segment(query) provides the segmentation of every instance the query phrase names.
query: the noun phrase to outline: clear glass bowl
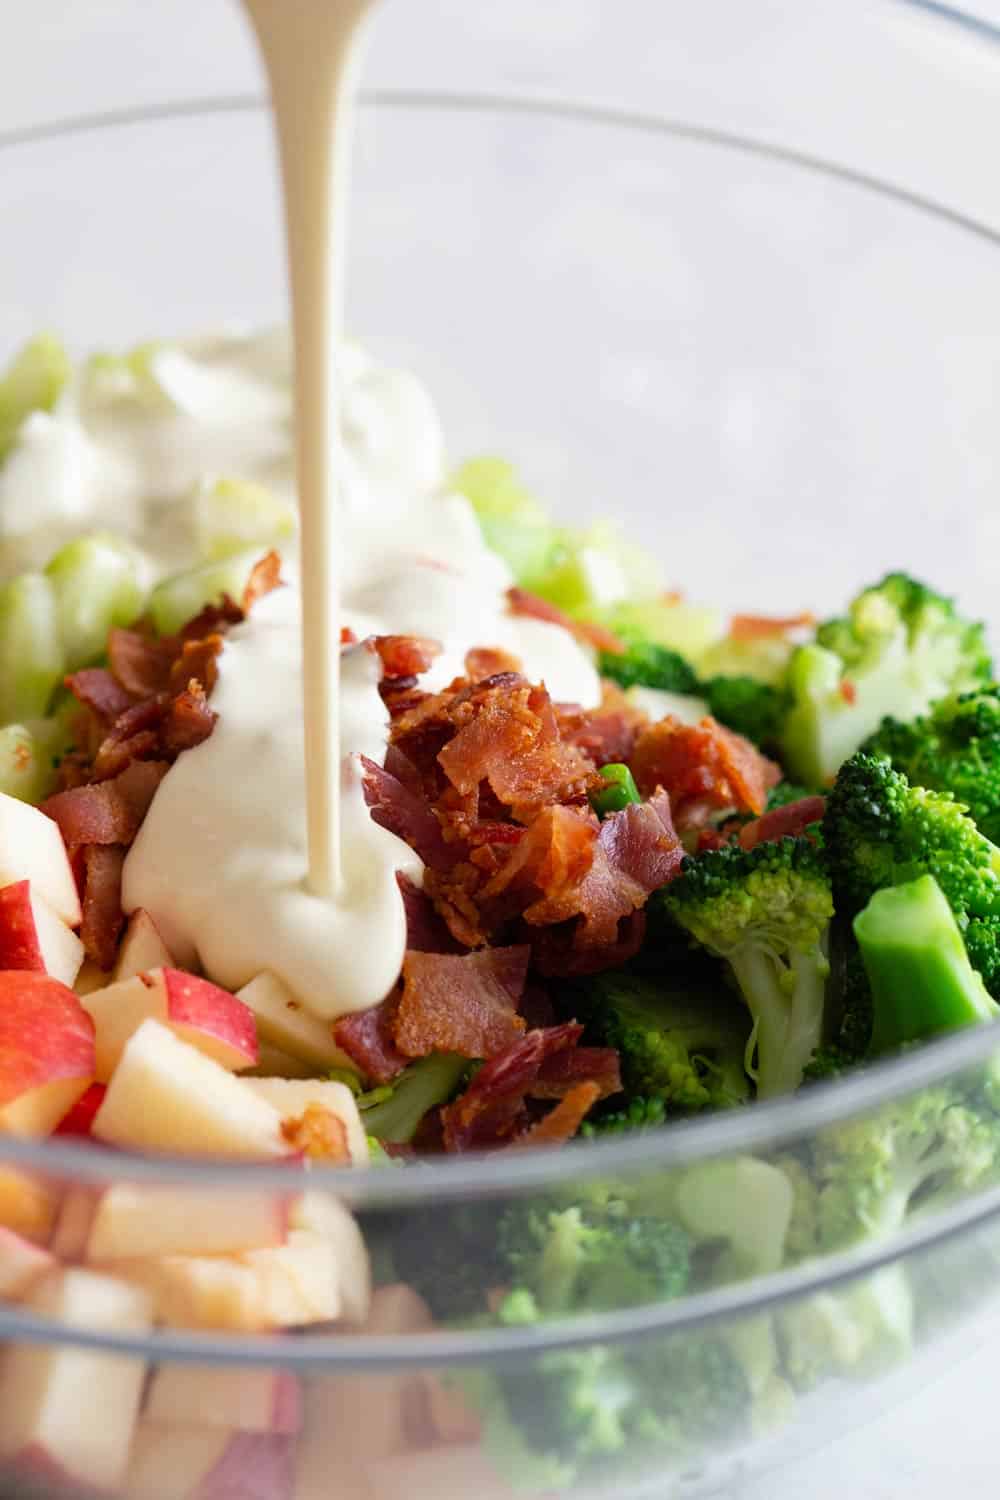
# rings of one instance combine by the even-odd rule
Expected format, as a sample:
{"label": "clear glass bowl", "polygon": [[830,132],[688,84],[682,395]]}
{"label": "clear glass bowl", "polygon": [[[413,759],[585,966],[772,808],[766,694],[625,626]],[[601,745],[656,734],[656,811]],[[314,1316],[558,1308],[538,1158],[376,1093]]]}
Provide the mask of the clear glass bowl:
{"label": "clear glass bowl", "polygon": [[[710,65],[683,72],[709,33],[698,31],[664,69],[683,78],[678,116],[620,77],[575,104],[529,84],[542,42],[525,33],[524,92],[432,95],[383,88],[361,109],[349,283],[350,327],[379,351],[418,370],[438,397],[455,457],[486,449],[511,455],[555,506],[575,516],[613,512],[661,554],[690,596],[744,608],[827,610],[887,566],[909,567],[996,619],[992,569],[1000,437],[989,395],[1000,324],[996,213],[986,197],[977,216],[959,106],[986,79],[1000,100],[998,55],[988,34],[899,6],[880,40],[888,64],[862,141],[819,84],[851,82],[850,62],[812,57],[815,108],[757,109],[774,75],[723,98]],[[199,1329],[183,1296],[162,1302],[170,1326],[129,1334],[127,1310],[91,1307],[44,1316],[8,1299],[0,1309],[0,1420],[56,1370],[76,1426],[53,1446],[95,1488],[134,1495],[222,1495],[225,1477],[189,1428],[236,1399],[240,1422],[273,1430],[230,1451],[229,1493],[273,1499],[507,1496],[496,1432],[482,1446],[474,1410],[449,1382],[502,1382],[521,1428],[556,1442],[550,1393],[582,1350],[615,1381],[678,1391],[676,1423],[605,1461],[596,1437],[563,1436],[560,1467],[591,1497],[708,1491],[741,1465],[763,1465],[829,1436],[942,1365],[992,1298],[1000,1242],[1000,1189],[986,1184],[914,1218],[888,1236],[774,1271],[765,1233],[755,1262],[730,1258],[719,1226],[714,1284],[676,1300],[530,1327],[430,1329],[410,1300],[383,1294],[375,1324],[326,1326],[296,1335],[252,1329],[253,1311],[216,1296]],[[268,120],[258,101],[237,96],[30,127],[0,142],[6,244],[0,346],[49,324],[79,347],[284,316],[282,267]],[[795,1156],[815,1186],[824,1131],[940,1087],[991,1091],[994,1039],[969,1033],[804,1096],[634,1140],[391,1171],[310,1174],[309,1188],[334,1193],[357,1210],[371,1245],[446,1262],[458,1254],[452,1209],[467,1209],[464,1275],[490,1276],[469,1246],[511,1198],[546,1203],[557,1190],[611,1182],[621,1194],[673,1194],[696,1163],[745,1172],[747,1160]],[[81,1256],[94,1191],[112,1180],[152,1193],[203,1192],[207,1212],[235,1214],[251,1195],[285,1202],[301,1186],[289,1170],[136,1159],[93,1149],[0,1140],[0,1217],[46,1240],[54,1224],[65,1260]],[[132,1415],[148,1370],[194,1363],[229,1371],[195,1412],[164,1402],[161,1432],[121,1478]],[[955,104],[956,172],[947,176],[948,132],[936,131],[936,151],[900,164],[893,128],[919,93]],[[295,1445],[273,1429],[297,1425],[285,1383],[280,1417],[249,1381],[233,1398],[232,1372],[284,1370],[304,1386],[305,1429]],[[4,1470],[8,1494],[47,1493],[60,1477],[38,1450]],[[705,1375],[707,1349],[739,1352],[740,1396]],[[520,1463],[522,1492],[549,1494],[559,1474]],[[802,59],[786,26],[785,71],[800,77]],[[700,15],[734,22],[746,10],[713,2]],[[735,28],[717,66],[739,65]]]}

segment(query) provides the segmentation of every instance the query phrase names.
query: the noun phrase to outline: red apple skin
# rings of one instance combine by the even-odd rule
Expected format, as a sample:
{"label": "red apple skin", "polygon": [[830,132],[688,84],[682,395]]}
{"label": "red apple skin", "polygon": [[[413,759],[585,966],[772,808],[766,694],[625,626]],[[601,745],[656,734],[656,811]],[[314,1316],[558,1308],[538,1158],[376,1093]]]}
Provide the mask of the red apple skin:
{"label": "red apple skin", "polygon": [[80,1137],[90,1137],[92,1124],[107,1091],[107,1085],[93,1082],[53,1131],[53,1135]]}
{"label": "red apple skin", "polygon": [[23,880],[0,889],[0,970],[8,970],[45,972],[45,965],[38,939],[30,899],[30,881]]}
{"label": "red apple skin", "polygon": [[29,1091],[60,1079],[93,1077],[95,1064],[94,1025],[72,990],[44,973],[0,970],[0,1106],[4,1106]]}
{"label": "red apple skin", "polygon": [[273,1428],[275,1434],[296,1434],[302,1429],[303,1418],[301,1386],[298,1378],[292,1371],[277,1371],[275,1377],[275,1390]]}
{"label": "red apple skin", "polygon": [[197,1500],[228,1500],[237,1495],[243,1500],[292,1500],[294,1492],[294,1438],[283,1434],[235,1433],[222,1457],[197,1490]]}
{"label": "red apple skin", "polygon": [[255,1064],[259,1056],[255,1018],[251,1009],[229,992],[202,978],[174,968],[164,968],[161,972],[166,991],[168,1021],[175,1025],[187,1025],[196,1030],[220,1036],[219,1020],[224,1016],[226,1023],[225,1039],[248,1056],[251,1066]]}

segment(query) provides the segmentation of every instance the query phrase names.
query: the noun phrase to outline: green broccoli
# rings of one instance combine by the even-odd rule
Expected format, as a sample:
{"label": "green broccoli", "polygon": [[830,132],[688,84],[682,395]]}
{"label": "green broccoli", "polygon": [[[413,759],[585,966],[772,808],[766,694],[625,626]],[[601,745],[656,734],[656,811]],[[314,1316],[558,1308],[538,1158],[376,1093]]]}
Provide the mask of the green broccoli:
{"label": "green broccoli", "polygon": [[680,653],[651,641],[628,636],[625,653],[600,652],[598,660],[600,674],[626,689],[633,686],[645,686],[669,693],[692,695],[698,693],[698,680],[695,671]]}
{"label": "green broccoli", "polygon": [[802,1082],[804,1069],[823,1037],[826,977],[830,968],[826,954],[827,930],[834,911],[830,882],[816,846],[805,837],[759,844],[748,852],[732,845],[684,861],[681,875],[656,897],[699,943],[728,962],[754,1022],[747,1055],[760,1098],[793,1091]]}
{"label": "green broccoli", "polygon": [[366,1133],[380,1141],[395,1144],[410,1142],[429,1110],[448,1101],[456,1091],[469,1065],[467,1058],[451,1053],[433,1053],[408,1065],[391,1084],[358,1096],[358,1103]]}
{"label": "green broccoli", "polygon": [[719,675],[702,682],[699,688],[709,707],[710,712],[717,720],[758,745],[770,745],[778,740],[788,707],[788,698],[783,688],[759,681],[749,676],[727,676]]}
{"label": "green broccoli", "polygon": [[814,788],[810,788],[789,780],[782,780],[768,792],[766,811],[770,811],[796,803],[817,794]]}
{"label": "green broccoli", "polygon": [[785,1305],[775,1316],[784,1372],[795,1388],[808,1391],[831,1376],[870,1376],[909,1356],[914,1332],[914,1301],[906,1268],[895,1263],[858,1279],[845,1289],[819,1293]]}
{"label": "green broccoli", "polygon": [[854,930],[872,990],[873,1020],[870,1051],[877,1055],[948,1030],[995,1019],[1000,1010],[970,962],[956,919],[934,877],[926,874],[911,882],[878,890],[854,922]]}
{"label": "green broccoli", "polygon": [[749,1032],[744,1017],[722,990],[698,989],[685,981],[679,986],[671,974],[659,980],[641,977],[627,970],[613,970],[597,974],[573,989],[573,1006],[590,1042],[615,1048],[619,1054],[625,1093],[646,1101],[642,1123],[648,1124],[652,1101],[660,1100],[666,1114],[729,1106],[743,1102],[749,1093],[743,1062]]}
{"label": "green broccoli", "polygon": [[888,717],[862,747],[870,754],[886,756],[912,783],[951,794],[964,805],[982,833],[993,842],[1000,840],[1000,687],[995,683],[976,691],[951,696],[935,704],[930,713],[907,722]]}
{"label": "green broccoli", "polygon": [[873,1021],[873,1007],[871,987],[851,924],[835,916],[830,929],[830,959],[831,971],[827,989],[826,1037],[806,1069],[806,1082],[830,1080],[855,1067],[865,1059],[869,1051]]}
{"label": "green broccoli", "polygon": [[657,1095],[651,1096],[635,1095],[624,1108],[595,1113],[580,1127],[581,1138],[595,1138],[660,1128],[668,1121],[667,1109],[663,1097]]}
{"label": "green broccoli", "polygon": [[858,752],[845,763],[828,798],[822,832],[826,860],[831,871],[838,912],[855,913],[882,887],[906,882],[924,874],[933,874],[961,925],[970,918],[1000,915],[1000,850],[984,837],[951,796],[913,785],[885,759]]}
{"label": "green broccoli", "polygon": [[791,776],[819,786],[831,782],[838,769],[889,715],[905,721],[924,713],[939,699],[975,688],[991,680],[992,668],[981,625],[962,620],[951,601],[901,573],[893,573],[855,598],[846,616],[820,625],[815,642],[799,647],[790,660],[786,683],[792,703],[781,735],[782,758]]}

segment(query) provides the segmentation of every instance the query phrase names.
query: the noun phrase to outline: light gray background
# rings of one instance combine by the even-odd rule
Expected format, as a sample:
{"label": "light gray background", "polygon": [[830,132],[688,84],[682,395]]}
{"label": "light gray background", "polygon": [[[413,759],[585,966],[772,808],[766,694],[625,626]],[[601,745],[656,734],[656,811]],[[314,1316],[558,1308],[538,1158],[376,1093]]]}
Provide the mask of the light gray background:
{"label": "light gray background", "polygon": [[[914,14],[911,22],[883,0],[732,0],[721,28],[717,3],[695,7],[677,0],[503,0],[385,0],[387,15],[372,49],[368,82],[378,85],[504,89],[614,98],[626,76],[635,107],[658,107],[669,89],[675,115],[685,114],[685,90],[692,64],[717,71],[720,109],[765,140],[776,127],[760,77],[781,67],[781,110],[798,109],[801,144],[823,152],[827,118],[811,61],[824,56],[823,89],[850,103],[837,119],[837,155],[846,164],[864,167],[1000,226],[1000,173],[983,173],[983,152],[994,157],[1000,109],[991,78],[977,68],[973,38]],[[0,131],[94,111],[256,89],[257,63],[232,0],[0,0]],[[996,1430],[996,1357],[1000,1331],[980,1328],[949,1374],[809,1460],[734,1491],[731,1500],[900,1500],[936,1500],[958,1483],[967,1500],[994,1500],[1000,1468]],[[902,46],[918,58],[930,48],[944,70],[963,69],[962,107],[936,100],[925,79],[894,94],[888,115],[880,77],[889,51]],[[978,0],[967,8],[1000,26],[1000,0]],[[672,41],[669,14],[684,15],[685,46]],[[411,72],[418,36],[425,70],[418,81]],[[524,36],[551,44],[525,50]],[[750,71],[756,86],[742,87]]]}

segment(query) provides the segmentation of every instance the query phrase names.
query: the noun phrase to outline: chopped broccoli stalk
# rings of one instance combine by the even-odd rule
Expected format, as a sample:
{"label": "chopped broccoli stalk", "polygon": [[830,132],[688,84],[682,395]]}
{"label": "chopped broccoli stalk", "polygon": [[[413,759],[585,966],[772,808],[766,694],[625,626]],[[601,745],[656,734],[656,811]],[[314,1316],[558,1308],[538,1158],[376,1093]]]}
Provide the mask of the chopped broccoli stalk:
{"label": "chopped broccoli stalk", "polygon": [[40,334],[28,342],[14,357],[0,376],[0,464],[4,460],[17,440],[22,423],[35,411],[52,411],[71,373],[70,360],[62,344],[50,334]]}
{"label": "chopped broccoli stalk", "polygon": [[106,653],[109,632],[112,627],[130,625],[142,612],[147,594],[142,584],[137,556],[126,541],[110,533],[95,533],[69,542],[58,550],[46,566],[45,572],[53,591],[57,614],[57,625],[63,649],[66,670],[71,672],[102,659]]}
{"label": "chopped broccoli stalk", "polygon": [[807,1082],[833,1078],[858,1065],[869,1053],[873,1021],[873,1006],[871,986],[852,931],[846,940],[842,923],[835,919],[831,927],[831,977],[828,986],[828,1016],[829,1036],[817,1050],[806,1070]]}
{"label": "chopped broccoli stalk", "polygon": [[456,1091],[468,1066],[467,1059],[451,1053],[433,1053],[409,1064],[388,1089],[379,1089],[359,1098],[362,1119],[367,1133],[381,1141],[398,1144],[410,1141],[429,1110],[448,1101]]}
{"label": "chopped broccoli stalk", "polygon": [[801,1084],[805,1068],[822,1039],[827,975],[826,936],[833,909],[831,887],[818,850],[808,838],[786,838],[745,851],[733,845],[685,861],[682,874],[658,898],[699,943],[728,962],[753,1020],[753,1033],[746,1054],[761,1098],[792,1091]]}
{"label": "chopped broccoli stalk", "polygon": [[544,577],[555,545],[555,530],[539,503],[523,488],[512,465],[503,460],[490,457],[481,457],[465,462],[451,478],[450,485],[471,502],[488,546],[505,559],[518,583],[538,593],[538,581]]}
{"label": "chopped broccoli stalk", "polygon": [[617,1049],[626,1094],[644,1099],[647,1115],[659,1099],[666,1114],[737,1105],[745,1100],[749,1091],[743,1065],[748,1033],[746,1019],[723,992],[673,985],[670,979],[644,978],[622,969],[594,975],[574,991],[574,1008],[587,1029],[588,1040]]}
{"label": "chopped broccoli stalk", "polygon": [[5,724],[43,717],[47,714],[54,692],[66,669],[64,650],[60,639],[58,607],[51,581],[41,573],[24,572],[0,585],[0,723]]}
{"label": "chopped broccoli stalk", "polygon": [[624,654],[602,652],[599,656],[599,668],[601,675],[614,681],[624,688],[640,685],[675,694],[692,695],[699,693],[697,676],[690,664],[676,651],[652,641],[630,637]]}
{"label": "chopped broccoli stalk", "polygon": [[745,1276],[764,1275],[777,1271],[782,1264],[794,1203],[793,1185],[785,1172],[769,1163],[747,1155],[700,1163],[682,1172],[674,1188],[674,1203],[678,1221],[697,1243],[723,1243],[726,1251],[716,1260],[713,1279],[728,1282]]}
{"label": "chopped broccoli stalk", "polygon": [[52,789],[54,775],[53,760],[45,745],[29,726],[18,724],[9,724],[0,729],[0,794],[12,796],[26,802],[36,804],[44,799]]}
{"label": "chopped broccoli stalk", "polygon": [[758,745],[768,745],[778,740],[787,708],[787,696],[782,688],[758,681],[750,676],[731,676],[719,675],[702,682],[700,690],[707,701],[711,715],[719,721]]}
{"label": "chopped broccoli stalk", "polygon": [[854,921],[854,930],[871,986],[874,1006],[871,1051],[877,1055],[942,1032],[995,1019],[1000,1009],[971,965],[955,918],[937,882],[929,874],[909,883],[879,890]]}
{"label": "chopped broccoli stalk", "polygon": [[172,635],[209,604],[218,604],[225,595],[239,603],[252,570],[263,554],[260,546],[254,549],[231,555],[176,574],[159,582],[153,590],[149,600],[149,611],[156,629],[161,634]]}
{"label": "chopped broccoli stalk", "polygon": [[836,774],[839,767],[878,728],[886,714],[906,721],[926,712],[932,703],[950,694],[970,690],[990,680],[991,666],[981,625],[962,620],[951,601],[898,572],[857,596],[844,618],[830,620],[819,628],[815,642],[798,648],[790,661],[786,683],[792,700],[781,737],[783,759],[791,775],[817,785],[826,785]]}
{"label": "chopped broccoli stalk", "polygon": [[868,753],[884,756],[914,784],[951,794],[965,806],[982,833],[993,842],[1000,840],[1000,686],[994,683],[980,690],[953,695],[935,704],[930,713],[907,722],[887,717],[863,747]]}
{"label": "chopped broccoli stalk", "polygon": [[641,799],[629,766],[621,763],[610,763],[599,768],[598,773],[607,785],[603,789],[590,795],[591,806],[600,817],[622,810],[629,805],[639,803]]}

